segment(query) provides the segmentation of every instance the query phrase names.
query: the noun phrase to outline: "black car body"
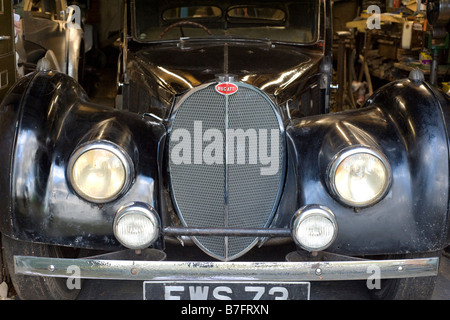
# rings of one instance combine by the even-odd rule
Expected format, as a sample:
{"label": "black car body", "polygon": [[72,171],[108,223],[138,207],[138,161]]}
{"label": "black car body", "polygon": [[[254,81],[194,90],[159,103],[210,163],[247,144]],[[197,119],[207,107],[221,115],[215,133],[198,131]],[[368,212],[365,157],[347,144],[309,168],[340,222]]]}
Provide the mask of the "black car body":
{"label": "black car body", "polygon": [[[129,0],[124,3],[125,20],[118,80],[119,97],[116,109],[91,103],[81,87],[70,76],[43,69],[20,80],[3,101],[0,114],[1,146],[0,204],[2,208],[0,228],[13,280],[21,298],[36,298],[28,283],[42,276],[64,288],[60,278],[69,276],[67,266],[76,265],[82,278],[146,280],[144,289],[154,281],[194,281],[213,286],[211,280],[274,283],[305,281],[369,279],[371,267],[377,267],[379,278],[390,279],[374,295],[389,298],[428,298],[433,291],[440,251],[450,243],[449,222],[449,174],[448,97],[418,77],[390,83],[376,92],[361,109],[330,114],[329,106],[332,66],[330,1],[227,1],[219,3]],[[199,246],[213,261],[193,263],[189,258],[161,260],[168,244],[175,244],[181,257],[188,244]],[[93,258],[71,260],[72,248],[110,252]],[[278,251],[288,255],[288,263],[274,258],[267,250],[279,247]],[[253,261],[252,253],[258,246],[264,262]],[[129,248],[136,256],[121,259],[119,253]],[[214,297],[232,297],[227,289]],[[294,252],[284,252],[285,245],[294,244]],[[77,296],[71,291],[56,298]],[[56,297],[46,289],[45,298]]]}

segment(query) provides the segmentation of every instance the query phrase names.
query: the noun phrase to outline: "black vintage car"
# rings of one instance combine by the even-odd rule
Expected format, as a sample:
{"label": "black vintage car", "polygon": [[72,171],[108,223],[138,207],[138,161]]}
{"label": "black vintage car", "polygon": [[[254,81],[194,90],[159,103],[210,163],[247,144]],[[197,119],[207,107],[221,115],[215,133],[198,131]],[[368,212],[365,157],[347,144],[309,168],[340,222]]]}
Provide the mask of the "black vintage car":
{"label": "black vintage car", "polygon": [[[20,80],[2,103],[0,115],[1,217],[0,222],[4,251],[15,289],[21,299],[50,298],[75,298],[82,286],[78,279],[127,279],[143,282],[144,299],[273,299],[309,299],[311,285],[317,281],[340,280],[363,280],[375,298],[429,298],[433,292],[441,250],[449,244],[449,122],[448,97],[416,75],[384,86],[371,97],[363,108],[331,114],[329,107],[332,66],[330,0],[272,1],[209,1],[127,0],[124,4],[124,23],[118,81],[118,96],[116,109],[91,103],[79,84],[67,75],[44,68]],[[202,249],[194,256],[189,253],[192,248]]]}

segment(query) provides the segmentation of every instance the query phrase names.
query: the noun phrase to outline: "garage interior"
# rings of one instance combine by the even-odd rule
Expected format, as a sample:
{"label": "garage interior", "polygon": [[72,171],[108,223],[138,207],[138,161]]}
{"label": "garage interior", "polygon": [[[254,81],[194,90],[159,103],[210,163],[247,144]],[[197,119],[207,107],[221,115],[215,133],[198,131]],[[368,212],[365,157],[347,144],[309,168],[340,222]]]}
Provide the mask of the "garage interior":
{"label": "garage interior", "polygon": [[[407,78],[413,70],[420,70],[426,80],[450,96],[450,76],[449,21],[433,33],[427,20],[426,9],[426,0],[333,0],[333,74],[330,107],[331,112],[336,112],[361,108],[376,90],[391,81]],[[113,107],[115,106],[117,89],[117,68],[120,51],[119,42],[122,16],[121,7],[121,0],[86,0],[82,1],[67,1],[69,5],[75,5],[81,8],[83,27],[92,44],[84,57],[83,76],[79,80],[92,102]],[[450,250],[448,247],[444,252],[437,284],[433,300],[450,300]],[[109,289],[101,288],[96,280],[88,280],[88,290],[78,298],[84,300],[118,299],[113,291],[111,297],[104,295]],[[341,296],[337,289],[333,299],[368,299],[357,284],[349,282],[348,286],[352,288],[350,295]],[[130,298],[134,299],[133,292],[140,294],[141,288],[132,283],[118,282],[113,284],[128,293]],[[0,285],[0,299],[15,299],[14,288]],[[20,74],[13,80],[0,79],[0,101]],[[0,55],[11,58],[15,48],[6,48]],[[3,271],[0,275],[0,284],[8,283],[7,274]],[[322,285],[330,291],[335,290],[332,283]],[[2,58],[0,66],[7,61]]]}
{"label": "garage interior", "polygon": [[[359,108],[376,89],[391,81],[407,78],[412,69],[418,68],[422,70],[427,81],[437,86],[444,92],[450,92],[450,61],[448,32],[440,32],[433,35],[430,27],[427,28],[426,1],[422,1],[418,7],[418,1],[391,1],[386,4],[382,1],[372,0],[333,0],[333,70],[335,90],[331,101],[331,111],[338,111]],[[118,11],[120,0],[108,1],[108,6],[103,3],[107,0],[72,1],[72,3],[81,7],[86,16],[85,23],[93,26],[95,39],[93,48],[86,56],[86,78],[83,86],[91,97],[114,104],[114,84],[107,86],[103,80],[114,80],[108,74],[112,75],[116,73],[118,49],[115,44],[120,31],[120,24],[122,13]],[[380,9],[379,28],[368,29],[368,23],[375,23],[375,12],[367,13],[368,6],[376,6]]]}

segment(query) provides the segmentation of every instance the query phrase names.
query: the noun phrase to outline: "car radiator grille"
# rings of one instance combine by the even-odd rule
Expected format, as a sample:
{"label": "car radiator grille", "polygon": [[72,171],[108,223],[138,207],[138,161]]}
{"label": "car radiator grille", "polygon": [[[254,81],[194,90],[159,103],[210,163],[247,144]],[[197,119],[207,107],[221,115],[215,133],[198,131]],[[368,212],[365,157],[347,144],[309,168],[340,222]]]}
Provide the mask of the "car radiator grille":
{"label": "car radiator grille", "polygon": [[[184,226],[188,227],[209,228],[268,228],[277,207],[284,181],[285,169],[285,150],[284,133],[280,118],[271,100],[259,90],[245,84],[237,84],[238,91],[230,95],[224,95],[217,92],[213,83],[193,90],[184,96],[176,106],[171,121],[169,145],[169,164],[171,193],[176,210]],[[214,236],[197,236],[192,239],[204,251],[215,258],[226,261],[237,258],[252,248],[259,241],[256,237]]]}

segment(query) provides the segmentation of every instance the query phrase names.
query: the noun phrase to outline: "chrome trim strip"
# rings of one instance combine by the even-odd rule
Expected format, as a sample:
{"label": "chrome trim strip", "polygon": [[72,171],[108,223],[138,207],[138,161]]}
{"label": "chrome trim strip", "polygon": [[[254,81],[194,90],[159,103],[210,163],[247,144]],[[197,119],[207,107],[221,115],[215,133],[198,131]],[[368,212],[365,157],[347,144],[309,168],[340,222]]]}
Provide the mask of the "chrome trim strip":
{"label": "chrome trim strip", "polygon": [[183,236],[239,236],[244,237],[248,236],[259,237],[291,237],[291,229],[285,228],[206,228],[184,227],[165,227],[162,231],[163,235],[168,236],[176,236],[174,237]]}
{"label": "chrome trim strip", "polygon": [[380,278],[401,278],[431,276],[436,276],[438,273],[439,257],[415,259],[385,260],[294,262],[219,262],[169,261],[135,261],[117,260],[48,258],[28,256],[15,256],[14,261],[16,274],[35,276],[58,277],[67,278],[73,276],[73,267],[77,266],[80,272],[76,276],[87,279],[130,280],[164,280],[168,281],[195,280],[244,280],[267,281],[320,281],[343,280],[366,280],[374,276],[373,269],[378,267]]}
{"label": "chrome trim strip", "polygon": [[[227,94],[225,97],[225,156],[224,154],[225,160],[225,173],[224,171],[225,179],[225,197],[224,202],[225,200],[224,225],[227,229],[229,225],[229,97]],[[229,237],[225,235],[224,239],[225,253],[224,257],[226,262],[229,258]],[[226,55],[228,55],[228,48],[229,47],[225,46],[226,50]],[[225,59],[229,59],[226,56]]]}

